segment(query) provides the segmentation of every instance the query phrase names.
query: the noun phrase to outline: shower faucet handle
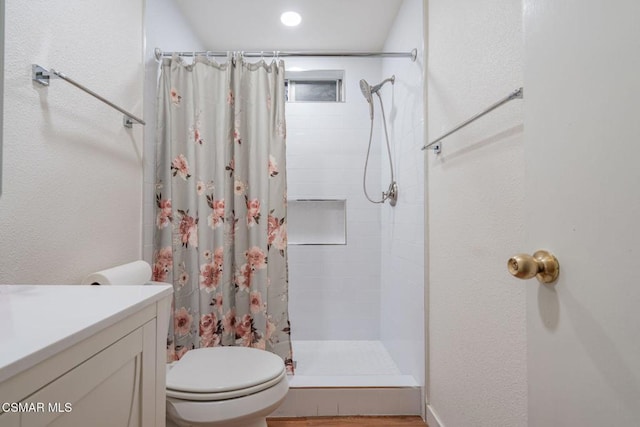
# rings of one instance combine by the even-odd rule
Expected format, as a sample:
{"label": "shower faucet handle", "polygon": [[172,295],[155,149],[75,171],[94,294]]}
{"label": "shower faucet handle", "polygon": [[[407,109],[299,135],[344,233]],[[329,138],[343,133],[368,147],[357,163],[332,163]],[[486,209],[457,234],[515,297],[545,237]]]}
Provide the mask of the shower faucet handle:
{"label": "shower faucet handle", "polygon": [[397,184],[394,180],[390,185],[387,192],[382,192],[382,198],[383,202],[388,199],[391,206],[395,206],[397,204],[398,196],[398,188]]}

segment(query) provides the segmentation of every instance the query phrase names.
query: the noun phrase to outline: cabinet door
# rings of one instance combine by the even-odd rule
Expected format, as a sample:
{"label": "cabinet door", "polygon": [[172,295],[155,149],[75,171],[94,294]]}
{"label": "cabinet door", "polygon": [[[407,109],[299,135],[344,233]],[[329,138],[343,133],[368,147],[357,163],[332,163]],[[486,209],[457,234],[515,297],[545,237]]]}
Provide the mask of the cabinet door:
{"label": "cabinet door", "polygon": [[[29,397],[24,401],[44,404],[44,411],[40,412],[21,414],[21,426],[28,427],[50,426],[55,427],[83,427],[87,426],[100,427],[133,427],[142,426],[143,401],[142,390],[142,370],[143,354],[148,350],[155,352],[154,348],[144,350],[143,331],[145,327],[141,327],[89,359]],[[146,325],[155,328],[155,320]]]}

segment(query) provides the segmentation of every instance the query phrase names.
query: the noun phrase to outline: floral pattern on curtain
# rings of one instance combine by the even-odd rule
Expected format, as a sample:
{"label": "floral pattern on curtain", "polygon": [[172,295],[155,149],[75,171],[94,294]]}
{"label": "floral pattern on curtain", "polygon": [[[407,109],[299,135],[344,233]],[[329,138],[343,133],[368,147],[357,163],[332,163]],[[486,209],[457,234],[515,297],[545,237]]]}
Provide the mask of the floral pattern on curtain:
{"label": "floral pattern on curtain", "polygon": [[158,90],[156,216],[153,280],[174,283],[173,313],[167,343],[168,361],[179,360],[190,348],[239,345],[265,349],[282,357],[290,374],[293,370],[288,311],[288,280],[287,261],[284,84],[284,65],[282,61],[249,63],[237,54],[223,65],[199,56],[190,65],[177,56],[163,61]]}

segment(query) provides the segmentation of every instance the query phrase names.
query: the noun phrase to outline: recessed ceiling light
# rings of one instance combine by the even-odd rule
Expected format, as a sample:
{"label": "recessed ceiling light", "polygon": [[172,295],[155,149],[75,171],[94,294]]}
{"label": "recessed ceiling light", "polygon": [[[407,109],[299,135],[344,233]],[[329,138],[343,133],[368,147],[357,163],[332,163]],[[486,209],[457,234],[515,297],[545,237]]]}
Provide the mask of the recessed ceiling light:
{"label": "recessed ceiling light", "polygon": [[299,25],[301,21],[301,17],[299,13],[292,11],[287,11],[282,14],[280,19],[282,23],[286,26],[295,26]]}

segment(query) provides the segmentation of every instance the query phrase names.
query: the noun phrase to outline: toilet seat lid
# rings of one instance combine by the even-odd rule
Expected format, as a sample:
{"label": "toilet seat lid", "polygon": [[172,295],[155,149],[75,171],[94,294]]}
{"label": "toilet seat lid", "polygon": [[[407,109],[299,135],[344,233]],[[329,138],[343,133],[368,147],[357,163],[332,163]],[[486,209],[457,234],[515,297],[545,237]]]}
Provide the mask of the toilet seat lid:
{"label": "toilet seat lid", "polygon": [[275,354],[262,350],[245,347],[216,347],[195,349],[188,352],[168,371],[166,381],[166,389],[191,393],[222,393],[250,388],[270,381],[282,375],[285,370],[283,360]]}

